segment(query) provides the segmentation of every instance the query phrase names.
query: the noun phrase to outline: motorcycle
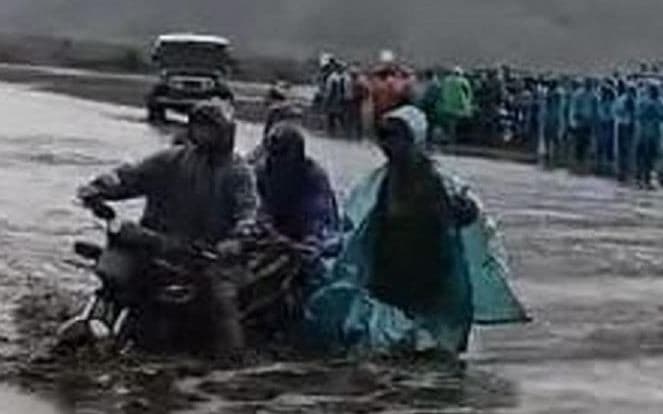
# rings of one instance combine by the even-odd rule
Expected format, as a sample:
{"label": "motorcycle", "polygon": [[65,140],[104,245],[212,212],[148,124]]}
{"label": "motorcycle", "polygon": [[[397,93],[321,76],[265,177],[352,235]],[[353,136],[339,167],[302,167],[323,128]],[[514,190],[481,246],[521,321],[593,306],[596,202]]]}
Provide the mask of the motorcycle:
{"label": "motorcycle", "polygon": [[[105,221],[106,245],[102,246],[78,240],[74,245],[74,252],[92,265],[86,264],[102,285],[93,293],[80,313],[62,325],[58,332],[59,346],[74,347],[106,339],[117,349],[124,349],[133,345],[148,351],[169,353],[186,352],[198,353],[211,351],[228,335],[233,334],[219,327],[233,324],[219,324],[219,318],[237,318],[232,322],[253,333],[253,337],[272,334],[268,330],[277,328],[269,318],[288,312],[302,275],[304,246],[299,246],[257,225],[253,232],[217,246],[178,240],[133,223],[120,221],[112,207],[102,202],[87,203],[95,217]],[[230,287],[228,295],[220,295],[214,293],[219,285]]]}

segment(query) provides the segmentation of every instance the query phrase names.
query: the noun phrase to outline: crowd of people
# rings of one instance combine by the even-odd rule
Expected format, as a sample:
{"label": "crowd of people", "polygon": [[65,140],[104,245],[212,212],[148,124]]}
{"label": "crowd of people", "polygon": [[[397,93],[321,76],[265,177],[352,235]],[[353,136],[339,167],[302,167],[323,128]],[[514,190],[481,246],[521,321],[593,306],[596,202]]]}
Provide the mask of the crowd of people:
{"label": "crowd of people", "polygon": [[506,67],[465,72],[460,66],[450,70],[428,70],[418,73],[405,65],[394,62],[383,62],[369,69],[360,70],[358,65],[347,65],[332,57],[322,63],[318,82],[317,105],[325,115],[328,133],[333,136],[359,138],[373,133],[375,124],[381,115],[396,102],[413,104],[424,112],[430,125],[428,144],[459,144],[501,147],[530,154],[549,166],[567,167],[576,171],[616,177],[622,182],[633,181],[641,188],[652,188],[654,176],[663,177],[663,163],[659,163],[663,122],[662,77],[654,70],[642,70],[632,73],[607,76],[536,75],[516,72]]}
{"label": "crowd of people", "polygon": [[320,70],[317,81],[318,91],[314,104],[325,113],[326,131],[331,136],[343,136],[355,139],[359,139],[364,135],[363,106],[369,95],[369,88],[366,77],[357,65],[348,65],[341,62],[332,57],[322,59]]}
{"label": "crowd of people", "polygon": [[492,140],[495,145],[513,139],[520,147],[536,154],[542,162],[552,166],[565,166],[580,171],[616,177],[621,181],[634,180],[638,186],[651,189],[653,176],[658,165],[663,117],[663,105],[660,81],[656,75],[643,73],[605,77],[538,76],[513,76],[507,71],[490,71],[477,77],[475,94],[477,98],[475,121],[484,140]]}

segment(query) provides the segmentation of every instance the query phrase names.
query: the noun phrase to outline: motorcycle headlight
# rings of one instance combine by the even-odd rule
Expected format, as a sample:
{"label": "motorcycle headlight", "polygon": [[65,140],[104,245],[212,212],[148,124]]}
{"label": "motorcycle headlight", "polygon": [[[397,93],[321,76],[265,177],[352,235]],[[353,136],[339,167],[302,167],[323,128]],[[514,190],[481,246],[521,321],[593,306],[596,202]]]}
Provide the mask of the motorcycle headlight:
{"label": "motorcycle headlight", "polygon": [[178,305],[184,305],[191,302],[195,297],[195,289],[192,285],[178,284],[172,284],[159,289],[158,300],[163,303]]}

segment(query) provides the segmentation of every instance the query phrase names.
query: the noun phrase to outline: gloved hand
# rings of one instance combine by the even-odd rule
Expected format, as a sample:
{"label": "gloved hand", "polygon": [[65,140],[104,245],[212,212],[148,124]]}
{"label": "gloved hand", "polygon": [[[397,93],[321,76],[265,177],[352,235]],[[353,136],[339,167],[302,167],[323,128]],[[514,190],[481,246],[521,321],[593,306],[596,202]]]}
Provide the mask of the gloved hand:
{"label": "gloved hand", "polygon": [[90,183],[79,187],[77,191],[77,197],[84,203],[92,202],[101,198],[103,193],[103,188],[111,188],[120,184],[120,178],[115,174],[105,174],[98,177]]}
{"label": "gloved hand", "polygon": [[98,188],[93,185],[88,185],[80,186],[77,190],[76,197],[84,204],[88,204],[100,198],[100,192]]}

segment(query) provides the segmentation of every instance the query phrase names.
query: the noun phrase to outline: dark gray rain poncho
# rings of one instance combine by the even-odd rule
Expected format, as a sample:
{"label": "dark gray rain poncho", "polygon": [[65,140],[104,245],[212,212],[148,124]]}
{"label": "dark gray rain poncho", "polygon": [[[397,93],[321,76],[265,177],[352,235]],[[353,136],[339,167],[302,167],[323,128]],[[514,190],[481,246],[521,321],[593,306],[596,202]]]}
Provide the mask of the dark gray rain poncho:
{"label": "dark gray rain poncho", "polygon": [[178,237],[215,242],[225,238],[239,221],[254,219],[257,206],[257,199],[254,176],[249,166],[238,156],[218,157],[191,146],[181,146],[162,151],[136,164],[124,166],[115,170],[116,179],[112,185],[101,180],[96,180],[91,184],[96,187],[102,197],[109,200],[121,200],[146,196],[146,205],[141,224],[151,229]]}

